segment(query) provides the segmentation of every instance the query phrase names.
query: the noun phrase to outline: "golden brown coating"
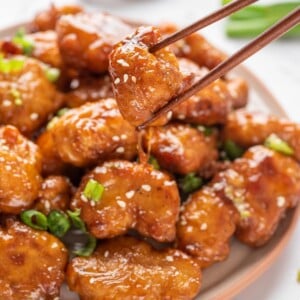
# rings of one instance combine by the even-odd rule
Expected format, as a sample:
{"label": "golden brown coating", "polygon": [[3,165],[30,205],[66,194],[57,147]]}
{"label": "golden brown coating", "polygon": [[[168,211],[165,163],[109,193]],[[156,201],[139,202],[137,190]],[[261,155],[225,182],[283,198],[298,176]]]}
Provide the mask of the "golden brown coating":
{"label": "golden brown coating", "polygon": [[16,126],[21,132],[27,135],[31,134],[38,129],[48,120],[49,116],[57,110],[62,105],[62,97],[55,89],[54,85],[46,78],[44,66],[41,63],[34,59],[17,56],[16,59],[25,61],[23,67],[19,70],[6,73],[0,72],[0,124],[8,124]]}
{"label": "golden brown coating", "polygon": [[70,86],[71,90],[67,93],[65,97],[67,106],[72,108],[80,106],[88,102],[94,102],[102,99],[107,98],[113,97],[112,85],[110,77],[107,74],[106,76],[98,77],[87,76],[76,78],[71,81]]}
{"label": "golden brown coating", "polygon": [[152,248],[147,244],[132,237],[121,237],[103,243],[99,246],[94,254],[87,258],[82,258],[78,257],[73,259],[68,266],[67,273],[67,279],[70,289],[77,292],[80,296],[82,300],[99,299],[153,299],[158,300],[169,299],[186,300],[193,299],[199,291],[201,284],[201,272],[195,263],[185,254],[179,250],[169,249],[159,251]]}
{"label": "golden brown coating", "polygon": [[184,43],[179,44],[179,49],[177,49],[177,55],[185,57],[193,61],[202,67],[207,67],[208,69],[212,69],[218,65],[225,60],[226,56],[225,54],[216,48],[205,39],[202,35],[196,33],[191,35],[190,35],[184,39]]}
{"label": "golden brown coating", "polygon": [[[161,39],[161,35],[158,29],[153,27],[139,27],[135,33],[116,45],[111,53],[109,71],[113,81],[115,96],[122,114],[124,118],[134,125],[138,125],[150,118],[154,112],[165,104],[178,92],[182,82],[182,78],[175,55],[166,48],[160,50],[153,54],[149,52],[148,48],[155,44]],[[165,118],[155,125],[161,125],[166,122]]]}
{"label": "golden brown coating", "polygon": [[44,231],[38,231],[10,219],[6,223],[6,228],[0,228],[0,258],[1,262],[0,275],[0,298],[7,300],[42,299],[58,299],[60,287],[64,279],[64,271],[67,261],[67,251],[63,244],[55,237]]}
{"label": "golden brown coating", "polygon": [[41,179],[40,175],[41,167],[41,159],[39,151],[36,145],[31,142],[21,135],[19,131],[14,126],[0,126],[0,209],[0,213],[5,213],[18,214],[23,210],[31,206],[33,202],[37,197],[41,184]]}
{"label": "golden brown coating", "polygon": [[[225,124],[228,113],[232,110],[234,106],[243,105],[247,104],[248,94],[248,90],[247,86],[243,80],[238,78],[227,81],[220,79],[214,82],[177,106],[172,110],[173,114],[172,119],[179,120],[186,122],[204,125]],[[178,59],[181,72],[184,78],[184,83],[182,90],[186,89],[204,76],[207,72],[207,68],[199,68],[193,61],[183,58]]]}
{"label": "golden brown coating", "polygon": [[204,187],[204,188],[190,195],[187,201],[183,205],[181,209],[180,219],[177,226],[177,240],[179,249],[195,258],[201,268],[205,268],[217,262],[225,260],[228,256],[230,251],[229,242],[235,231],[238,218],[237,212],[229,201],[224,201],[216,195],[213,188],[209,187]]}
{"label": "golden brown coating", "polygon": [[233,112],[228,115],[227,123],[223,131],[223,136],[224,140],[229,139],[241,146],[247,148],[254,145],[263,144],[266,138],[273,133],[289,144],[294,149],[294,157],[300,162],[300,125],[292,122],[288,120],[269,115],[265,113],[256,111],[252,112],[246,111],[241,109]]}
{"label": "golden brown coating", "polygon": [[58,154],[51,130],[46,130],[40,135],[36,141],[36,144],[39,146],[40,152],[42,156],[42,174],[45,176],[51,175],[56,174],[54,175],[64,174],[68,167],[68,166],[69,165],[62,161],[62,160]]}
{"label": "golden brown coating", "polygon": [[121,20],[108,14],[96,13],[92,14],[84,13],[79,14],[64,16],[57,22],[56,30],[58,34],[58,41],[61,54],[65,63],[73,68],[89,71],[95,73],[102,73],[108,70],[108,58],[113,46],[127,35],[132,32],[132,27],[125,23]]}
{"label": "golden brown coating", "polygon": [[80,6],[74,5],[67,5],[59,7],[57,7],[53,5],[51,5],[49,9],[38,13],[35,17],[31,25],[32,32],[33,31],[41,31],[54,30],[57,22],[61,16],[71,14],[69,15],[73,15],[82,12],[83,10]]}
{"label": "golden brown coating", "polygon": [[[81,208],[81,216],[87,225],[90,232],[97,238],[109,238],[126,233],[130,229],[135,229],[141,234],[145,236],[151,237],[159,241],[173,241],[175,237],[175,224],[178,217],[180,201],[176,184],[169,175],[153,169],[152,165],[147,165],[122,161],[111,161],[99,166],[85,176],[82,181],[77,191],[72,203],[73,208]],[[84,195],[84,190],[90,179],[94,179],[104,186],[104,192],[101,200],[97,202],[88,200]]]}
{"label": "golden brown coating", "polygon": [[249,149],[242,157],[233,162],[230,168],[225,171],[218,174],[214,179],[212,183],[217,191],[218,196],[231,201],[240,213],[240,218],[237,227],[236,236],[243,242],[251,246],[260,246],[266,243],[270,239],[277,228],[279,221],[285,214],[287,208],[296,206],[300,199],[300,167],[296,161],[289,157],[283,155],[261,146],[256,146]]}
{"label": "golden brown coating", "polygon": [[216,136],[214,135],[206,137],[203,133],[187,124],[177,124],[172,123],[162,127],[150,127],[143,136],[143,140],[145,149],[149,149],[151,154],[155,157],[162,168],[178,174],[187,174],[193,172],[197,172],[208,167],[210,165],[217,160],[218,154]]}
{"label": "golden brown coating", "polygon": [[61,56],[59,50],[57,42],[57,35],[55,31],[49,30],[47,31],[39,32],[27,35],[26,34],[26,38],[31,40],[33,44],[33,50],[30,55],[35,58],[45,63],[57,68],[62,68],[63,64]]}
{"label": "golden brown coating", "polygon": [[119,158],[131,160],[136,156],[137,135],[134,128],[126,121],[122,117],[119,111],[115,100],[109,98],[93,103],[88,103],[77,108],[71,109],[60,118],[49,131],[51,131],[56,148],[59,155],[64,162],[72,164],[79,167],[91,165],[108,159]]}
{"label": "golden brown coating", "polygon": [[67,177],[59,176],[48,176],[43,182],[41,188],[39,192],[38,198],[35,204],[35,209],[47,215],[53,210],[58,210],[65,211],[69,208],[69,204],[72,194],[72,185]]}

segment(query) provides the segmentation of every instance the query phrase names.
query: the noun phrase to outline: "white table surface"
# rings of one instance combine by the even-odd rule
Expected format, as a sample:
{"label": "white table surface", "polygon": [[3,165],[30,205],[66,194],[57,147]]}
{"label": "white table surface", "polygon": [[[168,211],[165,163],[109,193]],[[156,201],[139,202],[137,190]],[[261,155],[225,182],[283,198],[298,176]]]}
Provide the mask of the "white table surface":
{"label": "white table surface", "polygon": [[[281,41],[273,43],[247,61],[245,65],[259,77],[273,93],[293,120],[300,122],[300,39],[291,41]],[[89,0],[85,1],[72,1],[77,2],[95,3],[90,7],[95,7],[122,15],[151,22],[164,21],[173,21],[183,25],[194,21],[216,8],[220,5],[218,0],[114,0]],[[300,268],[300,221],[296,230],[286,248],[274,265],[255,282],[234,299],[237,300],[300,300],[300,285],[296,280],[297,272]],[[48,6],[50,0],[0,0],[0,29],[5,26],[29,19],[37,11]],[[233,53],[246,42],[230,40],[224,36],[221,22],[205,30],[211,41],[220,46],[229,53]],[[52,1],[60,4],[73,2],[66,0]],[[260,1],[266,3],[271,1]]]}

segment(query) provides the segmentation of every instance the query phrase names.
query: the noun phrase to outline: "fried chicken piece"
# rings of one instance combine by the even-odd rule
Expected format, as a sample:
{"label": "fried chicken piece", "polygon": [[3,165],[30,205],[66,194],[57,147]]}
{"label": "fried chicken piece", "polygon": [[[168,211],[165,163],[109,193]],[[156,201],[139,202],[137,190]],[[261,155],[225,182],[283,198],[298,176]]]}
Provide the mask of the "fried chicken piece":
{"label": "fried chicken piece", "polygon": [[41,159],[39,151],[36,145],[31,142],[21,135],[17,128],[10,126],[0,126],[0,209],[0,213],[17,214],[29,207],[30,207],[38,195],[41,184],[41,179],[40,175],[41,167]]}
{"label": "fried chicken piece", "polygon": [[[110,62],[109,71],[113,81],[115,96],[122,114],[124,118],[134,125],[138,125],[150,118],[154,112],[165,104],[178,92],[182,82],[182,78],[175,55],[166,48],[151,54],[148,49],[162,38],[158,28],[150,27],[139,27],[136,32],[119,43],[115,46],[110,56]],[[157,125],[163,125],[168,120],[164,117],[154,124]]]}
{"label": "fried chicken piece", "polygon": [[[162,242],[173,241],[175,237],[175,224],[178,217],[180,200],[176,183],[169,175],[153,169],[152,165],[147,165],[122,161],[111,161],[99,166],[85,176],[80,185],[72,202],[72,208],[81,208],[81,217],[85,222],[90,232],[97,238],[109,238],[126,233],[130,229],[134,229],[143,235],[157,240]],[[87,184],[91,179],[95,180],[104,186],[104,191],[101,201],[96,202],[88,200],[84,195],[84,191]]]}
{"label": "fried chicken piece", "polygon": [[66,102],[67,106],[72,108],[80,106],[88,102],[93,102],[101,100],[106,98],[113,97],[112,84],[109,76],[96,77],[88,76],[76,78],[71,81],[70,86],[71,90],[66,94]]}
{"label": "fried chicken piece", "polygon": [[300,125],[285,119],[269,115],[263,112],[250,112],[241,109],[229,114],[226,125],[223,131],[223,139],[226,140],[228,139],[233,141],[242,147],[247,148],[254,145],[263,144],[267,137],[273,133],[289,144],[294,149],[294,157],[300,162]]}
{"label": "fried chicken piece", "polygon": [[74,15],[79,13],[83,11],[82,7],[75,5],[67,5],[59,7],[57,7],[53,5],[51,5],[49,9],[38,13],[35,17],[31,25],[31,30],[34,31],[41,31],[54,30],[56,26],[56,24],[60,17],[64,15]]}
{"label": "fried chicken piece", "polygon": [[206,268],[215,263],[225,260],[228,256],[230,251],[229,242],[235,231],[238,218],[238,214],[232,205],[230,201],[225,201],[217,196],[213,188],[209,187],[204,187],[204,188],[190,195],[187,201],[183,205],[181,209],[180,219],[177,226],[177,241],[179,249],[195,258],[201,268]]}
{"label": "fried chicken piece", "polygon": [[[214,82],[177,106],[173,110],[173,119],[196,124],[207,125],[224,124],[226,121],[228,113],[232,110],[234,106],[245,104],[247,103],[248,95],[248,89],[243,80],[236,78],[238,79],[232,79],[228,82],[221,79]],[[192,85],[207,73],[207,69],[203,68],[199,68],[196,64],[189,60],[184,58],[179,59],[180,70],[184,77],[185,83],[184,90]]]}
{"label": "fried chicken piece", "polygon": [[23,65],[20,69],[6,73],[0,72],[0,124],[8,124],[16,126],[24,135],[29,135],[38,129],[48,120],[49,116],[57,110],[61,106],[63,99],[61,95],[56,90],[54,86],[46,77],[45,72],[45,68],[41,63],[34,59],[20,56],[16,56],[12,58],[21,62],[23,61]]}
{"label": "fried chicken piece", "polygon": [[64,279],[64,270],[67,263],[67,251],[63,244],[58,239],[46,232],[32,229],[16,221],[10,219],[6,221],[6,228],[0,228],[0,257],[1,261],[0,276],[0,298],[8,300],[41,299],[58,299],[60,287]]}
{"label": "fried chicken piece", "polygon": [[122,117],[118,109],[116,100],[109,98],[93,103],[88,103],[77,108],[71,109],[60,118],[49,131],[51,132],[57,152],[63,161],[79,167],[88,166],[108,159],[117,158],[132,160],[136,155],[137,135],[134,128],[126,121]]}
{"label": "fried chicken piece", "polygon": [[275,231],[281,218],[284,217],[287,208],[296,206],[300,199],[300,167],[296,161],[289,157],[283,155],[261,146],[256,146],[251,148],[244,154],[242,158],[236,160],[229,169],[216,175],[211,184],[218,190],[217,193],[220,198],[231,200],[240,214],[236,235],[238,239],[247,244],[256,247],[261,246],[267,242],[271,238]]}
{"label": "fried chicken piece", "polygon": [[99,246],[94,254],[87,258],[83,258],[79,257],[72,259],[68,266],[67,273],[67,279],[70,289],[77,292],[80,296],[82,300],[91,299],[154,299],[158,300],[167,299],[193,299],[199,291],[201,284],[201,272],[195,263],[185,254],[179,250],[169,249],[159,251],[152,248],[147,244],[132,237],[120,237],[103,243]]}
{"label": "fried chicken piece", "polygon": [[61,54],[65,63],[70,66],[79,70],[83,70],[95,73],[102,73],[108,70],[108,57],[114,45],[127,35],[132,32],[133,28],[118,18],[108,14],[96,13],[97,14],[80,13],[80,14],[64,16],[57,22],[56,30],[58,34],[58,42]]}
{"label": "fried chicken piece", "polygon": [[150,153],[156,158],[161,167],[173,173],[182,174],[184,175],[193,172],[197,172],[208,167],[210,165],[217,160],[218,154],[216,136],[214,135],[206,137],[202,132],[188,125],[172,123],[162,127],[150,127],[143,136],[143,141],[145,149],[150,149]]}
{"label": "fried chicken piece", "polygon": [[63,176],[48,176],[43,182],[41,188],[39,192],[38,198],[35,204],[35,209],[42,212],[47,215],[53,210],[58,210],[65,211],[69,208],[69,204],[71,197],[73,193],[72,186],[68,178]]}

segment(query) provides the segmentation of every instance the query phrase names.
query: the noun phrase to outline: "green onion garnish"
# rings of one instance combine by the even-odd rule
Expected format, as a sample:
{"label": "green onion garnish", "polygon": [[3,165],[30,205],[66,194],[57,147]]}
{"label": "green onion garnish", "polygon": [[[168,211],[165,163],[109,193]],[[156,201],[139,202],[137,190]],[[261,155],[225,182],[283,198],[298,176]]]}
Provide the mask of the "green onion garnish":
{"label": "green onion garnish", "polygon": [[20,58],[13,58],[9,59],[5,58],[1,57],[3,58],[0,58],[0,72],[7,74],[15,72],[18,72],[22,70],[24,66],[24,60]]}
{"label": "green onion garnish", "polygon": [[80,256],[87,257],[91,255],[94,251],[95,250],[97,241],[96,238],[90,235],[88,235],[87,239],[87,243],[81,248],[73,251],[74,254]]}
{"label": "green onion garnish", "polygon": [[74,211],[69,211],[68,209],[67,213],[71,220],[72,224],[76,229],[80,229],[81,231],[86,232],[86,228],[84,223],[80,217],[80,209],[78,209]]}
{"label": "green onion garnish", "polygon": [[21,220],[27,225],[35,229],[40,230],[47,230],[48,226],[47,217],[42,213],[38,211],[34,210],[26,210],[28,211],[23,211],[20,215]]}
{"label": "green onion garnish", "polygon": [[62,212],[54,210],[55,211],[51,211],[47,217],[49,230],[51,233],[60,238],[64,236],[70,228],[71,226],[68,216],[67,216]]}
{"label": "green onion garnish", "polygon": [[27,37],[26,37],[24,28],[20,28],[16,33],[12,40],[12,42],[21,48],[24,54],[29,55],[33,52],[34,47],[34,43]]}
{"label": "green onion garnish", "polygon": [[57,111],[56,115],[59,117],[63,116],[66,112],[70,110],[69,108],[65,107],[66,108],[61,108],[61,109]]}
{"label": "green onion garnish", "polygon": [[206,136],[211,136],[213,133],[214,132],[214,128],[213,127],[203,126],[202,125],[198,125],[196,128]]}
{"label": "green onion garnish", "polygon": [[45,70],[45,75],[50,82],[56,82],[58,79],[60,75],[60,70],[56,68],[52,68],[50,67]]}
{"label": "green onion garnish", "polygon": [[179,186],[182,191],[187,194],[192,192],[198,189],[202,186],[203,182],[201,178],[195,175],[195,173],[189,173],[183,178],[179,181]]}
{"label": "green onion garnish", "polygon": [[284,141],[275,134],[271,134],[265,141],[264,145],[268,148],[272,150],[276,151],[285,155],[292,155],[294,154],[294,150],[289,146],[289,144]]}
{"label": "green onion garnish", "polygon": [[227,157],[231,160],[233,160],[242,156],[244,152],[244,149],[231,140],[226,140],[224,143],[223,147],[226,153]]}
{"label": "green onion garnish", "polygon": [[93,201],[93,202],[97,202],[100,201],[104,191],[104,186],[95,180],[94,179],[90,179],[87,183],[84,189],[83,194],[87,199]]}
{"label": "green onion garnish", "polygon": [[160,170],[160,166],[157,160],[154,156],[150,156],[148,162],[148,163],[152,165],[155,170]]}

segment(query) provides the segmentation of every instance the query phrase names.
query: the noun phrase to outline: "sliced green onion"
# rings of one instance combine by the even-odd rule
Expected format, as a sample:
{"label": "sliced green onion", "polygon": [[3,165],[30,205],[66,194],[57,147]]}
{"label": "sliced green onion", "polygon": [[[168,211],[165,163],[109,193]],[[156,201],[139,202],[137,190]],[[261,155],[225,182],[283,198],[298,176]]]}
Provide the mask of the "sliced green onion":
{"label": "sliced green onion", "polygon": [[160,166],[157,160],[154,156],[150,156],[149,159],[148,163],[152,165],[155,170],[160,170]]}
{"label": "sliced green onion", "polygon": [[47,218],[49,230],[51,233],[60,238],[64,236],[70,228],[71,226],[69,219],[63,212],[57,211],[55,210],[50,212]]}
{"label": "sliced green onion", "polygon": [[56,114],[59,118],[60,117],[64,115],[68,110],[69,112],[69,108],[62,108],[59,110],[58,111]]}
{"label": "sliced green onion", "polygon": [[74,254],[80,256],[87,257],[91,255],[94,251],[96,247],[97,242],[96,238],[90,235],[88,235],[88,239],[86,244],[81,248],[73,251]]}
{"label": "sliced green onion", "polygon": [[213,134],[214,130],[214,128],[212,127],[205,126],[199,125],[198,124],[197,129],[201,132],[206,136],[211,136]]}
{"label": "sliced green onion", "polygon": [[285,155],[289,155],[290,156],[294,154],[294,152],[293,148],[290,147],[290,145],[281,139],[275,134],[271,134],[265,141],[264,145],[270,149],[281,153]]}
{"label": "sliced green onion", "polygon": [[58,79],[60,75],[60,70],[56,68],[50,68],[50,67],[45,70],[45,75],[50,82],[56,82]]}
{"label": "sliced green onion", "polygon": [[20,28],[16,33],[12,40],[12,42],[22,48],[23,53],[27,55],[30,55],[33,51],[34,47],[34,43],[27,37],[26,37],[24,28]]}
{"label": "sliced green onion", "polygon": [[80,229],[81,231],[86,232],[86,227],[84,223],[80,217],[80,209],[78,209],[74,211],[69,211],[68,209],[67,213],[71,220],[72,224],[76,229]]}
{"label": "sliced green onion", "polygon": [[198,189],[202,186],[203,182],[201,178],[195,175],[195,173],[189,173],[183,178],[179,181],[179,186],[182,191],[187,194],[192,192]]}
{"label": "sliced green onion", "polygon": [[7,74],[14,72],[18,72],[22,70],[24,66],[24,60],[19,58],[13,58],[9,59],[1,58],[0,61],[0,72]]}
{"label": "sliced green onion", "polygon": [[24,224],[25,224],[35,229],[40,230],[47,230],[48,226],[47,217],[42,213],[38,211],[34,210],[26,210],[28,211],[23,211],[20,215],[20,217]]}
{"label": "sliced green onion", "polygon": [[46,126],[46,129],[49,130],[53,128],[59,119],[60,118],[56,116],[54,117],[50,120]]}
{"label": "sliced green onion", "polygon": [[231,140],[226,140],[224,143],[223,147],[226,153],[227,157],[231,160],[233,160],[242,156],[244,152],[244,149]]}
{"label": "sliced green onion", "polygon": [[104,190],[104,186],[95,180],[94,179],[90,179],[87,183],[84,189],[83,194],[87,199],[92,201],[94,202],[98,202],[101,200]]}

